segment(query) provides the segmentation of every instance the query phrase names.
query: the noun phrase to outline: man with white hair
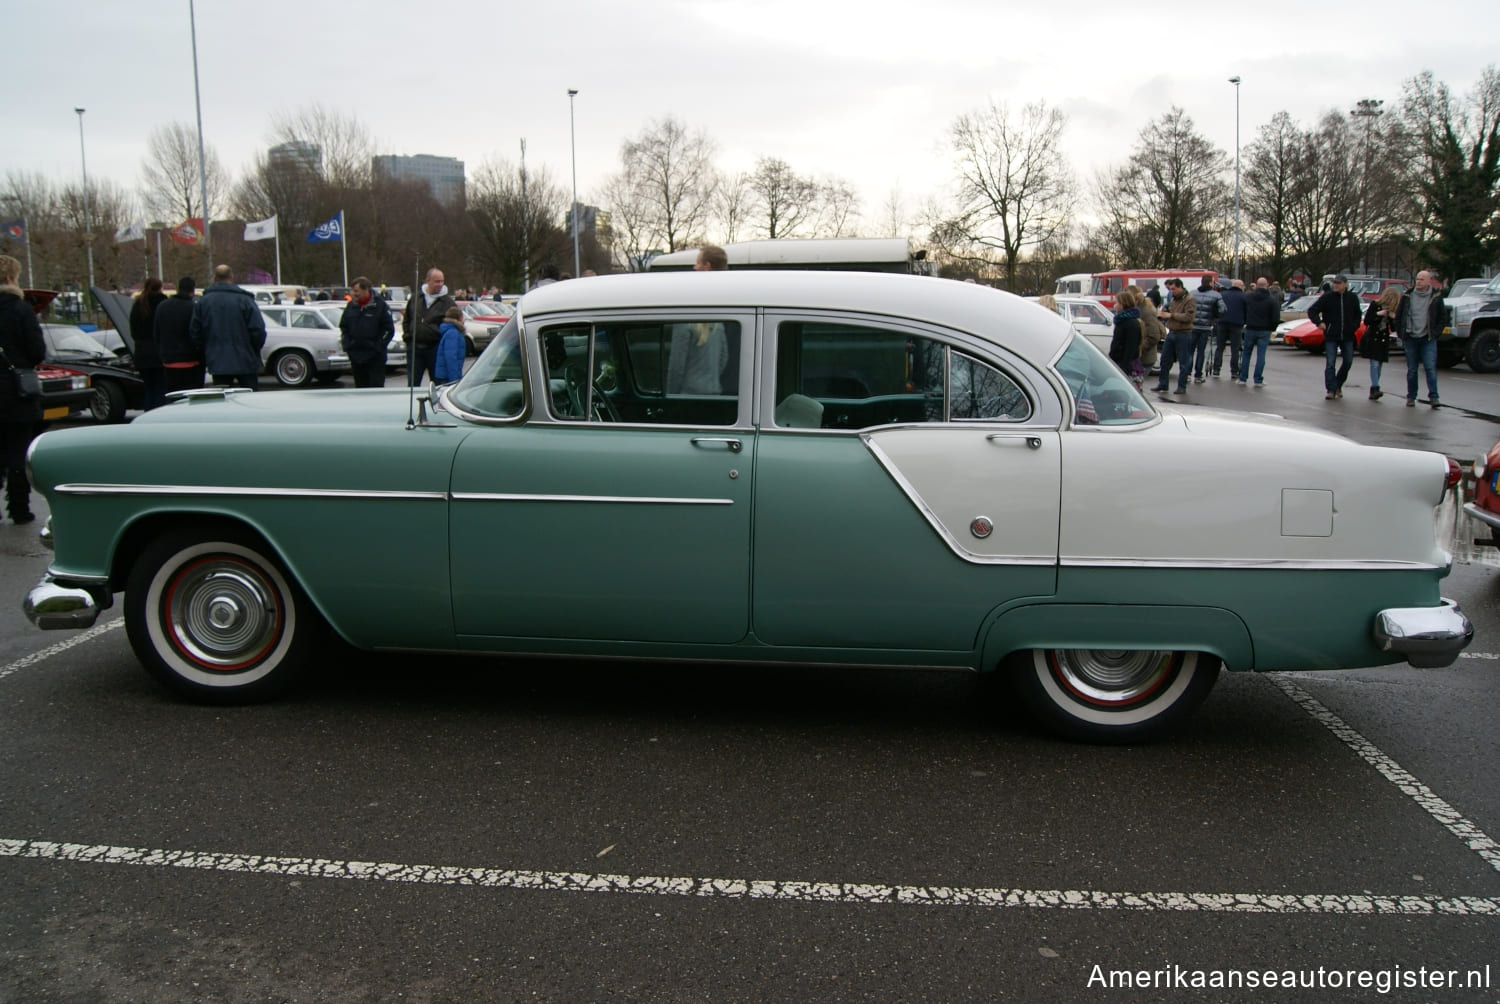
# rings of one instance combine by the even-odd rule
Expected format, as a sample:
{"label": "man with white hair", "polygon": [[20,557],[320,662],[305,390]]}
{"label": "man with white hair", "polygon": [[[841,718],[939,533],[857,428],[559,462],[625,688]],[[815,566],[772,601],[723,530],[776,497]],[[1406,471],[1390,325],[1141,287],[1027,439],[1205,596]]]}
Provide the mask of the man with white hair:
{"label": "man with white hair", "polygon": [[1437,340],[1447,322],[1447,309],[1441,294],[1441,282],[1430,271],[1422,270],[1416,274],[1415,289],[1401,297],[1395,321],[1395,329],[1400,334],[1407,363],[1407,382],[1406,405],[1412,408],[1416,403],[1419,366],[1425,372],[1429,406],[1436,407],[1440,405],[1436,369]]}

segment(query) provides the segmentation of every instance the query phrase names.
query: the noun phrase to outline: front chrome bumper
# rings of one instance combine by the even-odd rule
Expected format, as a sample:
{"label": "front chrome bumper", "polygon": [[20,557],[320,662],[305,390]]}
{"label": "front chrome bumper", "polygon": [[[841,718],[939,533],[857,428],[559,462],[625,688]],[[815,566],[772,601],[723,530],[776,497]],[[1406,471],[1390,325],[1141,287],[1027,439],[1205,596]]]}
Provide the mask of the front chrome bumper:
{"label": "front chrome bumper", "polygon": [[1375,618],[1374,637],[1382,649],[1404,655],[1411,665],[1418,668],[1439,668],[1451,665],[1473,637],[1473,626],[1454,601],[1443,597],[1441,606],[1417,608],[1393,608],[1381,611]]}
{"label": "front chrome bumper", "polygon": [[113,598],[107,586],[67,585],[58,582],[49,575],[44,576],[28,593],[23,603],[23,612],[36,627],[43,629],[73,629],[91,627],[102,611],[112,605]]}

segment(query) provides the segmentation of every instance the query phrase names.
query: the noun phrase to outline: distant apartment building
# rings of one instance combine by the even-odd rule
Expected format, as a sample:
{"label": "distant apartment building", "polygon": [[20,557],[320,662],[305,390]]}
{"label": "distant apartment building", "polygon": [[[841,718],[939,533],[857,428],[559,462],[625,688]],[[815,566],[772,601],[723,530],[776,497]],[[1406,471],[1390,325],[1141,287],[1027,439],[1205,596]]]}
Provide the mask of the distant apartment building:
{"label": "distant apartment building", "polygon": [[379,155],[372,158],[372,172],[375,177],[404,181],[420,181],[426,184],[435,199],[448,206],[462,206],[465,202],[465,173],[464,162],[455,158],[422,154],[410,156],[392,155]]}
{"label": "distant apartment building", "polygon": [[[592,233],[598,243],[607,247],[611,242],[610,214],[599,207],[576,203],[578,229],[580,237]],[[571,239],[573,223],[572,209],[565,211],[561,226]]]}
{"label": "distant apartment building", "polygon": [[268,162],[274,168],[285,168],[289,167],[304,168],[315,174],[321,172],[322,166],[321,148],[316,145],[297,141],[292,141],[271,146],[268,151]]}

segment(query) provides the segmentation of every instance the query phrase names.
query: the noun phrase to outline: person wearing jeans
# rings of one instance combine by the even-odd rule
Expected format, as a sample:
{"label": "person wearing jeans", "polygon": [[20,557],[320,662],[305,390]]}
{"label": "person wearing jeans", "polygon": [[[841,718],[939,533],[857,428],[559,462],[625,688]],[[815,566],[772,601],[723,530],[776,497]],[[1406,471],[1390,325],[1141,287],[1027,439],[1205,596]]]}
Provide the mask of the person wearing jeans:
{"label": "person wearing jeans", "polygon": [[1415,406],[1418,381],[1418,364],[1425,371],[1429,405],[1439,406],[1436,369],[1437,340],[1447,322],[1447,311],[1441,296],[1441,282],[1424,269],[1416,274],[1415,289],[1401,297],[1394,326],[1400,334],[1407,363],[1407,384],[1406,403],[1408,407]]}
{"label": "person wearing jeans", "polygon": [[1168,330],[1168,336],[1162,347],[1159,381],[1155,391],[1159,393],[1167,393],[1171,367],[1174,361],[1178,366],[1178,385],[1175,392],[1181,394],[1186,392],[1187,381],[1193,362],[1194,333],[1193,324],[1197,309],[1194,297],[1188,293],[1180,279],[1172,278],[1165,281],[1171,296],[1170,305],[1157,312]]}
{"label": "person wearing jeans", "polygon": [[1245,304],[1245,317],[1246,321],[1241,359],[1237,375],[1239,385],[1244,386],[1250,373],[1250,360],[1253,352],[1256,356],[1256,365],[1254,371],[1254,382],[1256,387],[1263,386],[1265,358],[1272,330],[1280,323],[1280,300],[1270,290],[1268,277],[1262,276],[1256,280],[1255,288],[1247,294]]}
{"label": "person wearing jeans", "polygon": [[[1352,366],[1357,331],[1363,318],[1359,296],[1349,289],[1347,277],[1340,273],[1332,281],[1330,290],[1326,292],[1309,308],[1307,317],[1322,330],[1324,339],[1325,365],[1325,401],[1342,397],[1342,387]],[[1335,362],[1341,355],[1343,364],[1336,368]]]}

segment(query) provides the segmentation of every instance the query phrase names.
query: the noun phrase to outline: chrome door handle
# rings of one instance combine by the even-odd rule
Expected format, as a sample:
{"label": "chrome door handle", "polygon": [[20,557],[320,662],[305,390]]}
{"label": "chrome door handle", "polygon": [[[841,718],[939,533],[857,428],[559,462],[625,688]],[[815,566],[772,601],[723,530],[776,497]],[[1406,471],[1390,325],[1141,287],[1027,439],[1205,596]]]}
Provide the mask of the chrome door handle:
{"label": "chrome door handle", "polygon": [[1033,450],[1040,449],[1043,445],[1041,437],[1027,435],[1023,436],[1014,434],[993,433],[986,436],[987,441],[1024,441],[1026,446]]}
{"label": "chrome door handle", "polygon": [[701,448],[706,448],[717,445],[723,445],[732,453],[740,453],[743,447],[742,442],[736,438],[718,437],[694,437],[691,441],[692,445]]}

